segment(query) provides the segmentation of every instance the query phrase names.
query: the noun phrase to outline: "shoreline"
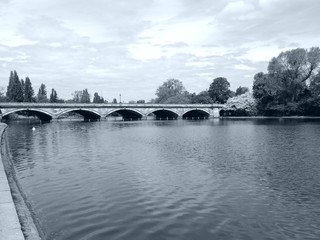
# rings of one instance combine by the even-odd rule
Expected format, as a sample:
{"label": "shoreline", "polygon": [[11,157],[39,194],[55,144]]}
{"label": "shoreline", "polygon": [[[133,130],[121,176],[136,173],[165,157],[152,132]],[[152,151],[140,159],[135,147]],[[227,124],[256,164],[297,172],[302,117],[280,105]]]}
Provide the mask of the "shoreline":
{"label": "shoreline", "polygon": [[320,119],[320,116],[221,116],[218,118],[223,119],[256,119]]}
{"label": "shoreline", "polygon": [[[10,240],[8,239],[18,240],[22,239],[29,240],[39,240],[44,239],[44,235],[41,230],[39,223],[35,219],[34,213],[32,212],[31,207],[27,200],[17,179],[16,174],[14,167],[12,163],[12,159],[10,154],[8,144],[6,138],[6,131],[7,125],[3,123],[0,123],[1,145],[1,160],[0,164],[3,165],[4,175],[6,175],[7,180],[11,197],[11,204],[15,207],[7,216],[5,216],[16,220],[14,226],[0,224],[0,239],[3,239]],[[5,237],[4,239],[1,234]]]}

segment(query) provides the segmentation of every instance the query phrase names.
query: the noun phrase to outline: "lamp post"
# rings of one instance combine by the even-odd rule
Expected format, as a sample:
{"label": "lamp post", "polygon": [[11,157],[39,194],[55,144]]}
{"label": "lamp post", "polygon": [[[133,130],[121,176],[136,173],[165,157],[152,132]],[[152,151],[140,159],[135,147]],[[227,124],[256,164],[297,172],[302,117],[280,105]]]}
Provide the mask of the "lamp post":
{"label": "lamp post", "polygon": [[120,99],[120,104],[121,102],[121,92],[119,95]]}

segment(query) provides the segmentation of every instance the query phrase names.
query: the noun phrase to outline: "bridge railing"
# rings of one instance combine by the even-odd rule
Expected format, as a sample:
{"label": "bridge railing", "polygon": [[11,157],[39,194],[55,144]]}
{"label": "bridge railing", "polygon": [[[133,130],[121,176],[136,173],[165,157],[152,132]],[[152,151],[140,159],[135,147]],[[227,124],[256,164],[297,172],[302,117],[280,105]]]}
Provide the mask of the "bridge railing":
{"label": "bridge railing", "polygon": [[149,103],[141,104],[118,103],[98,103],[100,104],[94,103],[20,103],[8,102],[0,103],[0,108],[221,108],[225,106],[223,104],[219,104],[213,103],[215,104],[147,104]]}

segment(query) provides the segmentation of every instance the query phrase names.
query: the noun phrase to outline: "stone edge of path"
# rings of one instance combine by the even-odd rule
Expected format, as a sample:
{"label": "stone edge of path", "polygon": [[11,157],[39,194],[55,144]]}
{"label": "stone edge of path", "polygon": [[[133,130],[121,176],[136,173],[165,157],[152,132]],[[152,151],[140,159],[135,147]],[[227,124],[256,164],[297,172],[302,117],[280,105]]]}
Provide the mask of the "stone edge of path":
{"label": "stone edge of path", "polygon": [[21,187],[16,179],[16,175],[14,167],[12,163],[10,154],[6,138],[6,131],[7,125],[3,123],[0,123],[0,137],[1,135],[0,144],[1,151],[0,160],[0,230],[0,239],[9,240],[39,240],[44,239],[44,235],[40,230],[39,224],[35,221],[34,222],[35,217],[30,209],[31,209],[21,189]]}

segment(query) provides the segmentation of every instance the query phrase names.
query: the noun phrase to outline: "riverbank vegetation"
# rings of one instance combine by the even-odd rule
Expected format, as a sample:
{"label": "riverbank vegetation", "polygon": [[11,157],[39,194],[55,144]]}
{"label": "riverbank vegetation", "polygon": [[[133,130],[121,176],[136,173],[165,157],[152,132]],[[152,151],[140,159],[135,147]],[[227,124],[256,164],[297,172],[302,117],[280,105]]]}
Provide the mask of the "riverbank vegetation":
{"label": "riverbank vegetation", "polygon": [[[220,103],[226,105],[220,113],[225,116],[288,116],[295,115],[320,116],[320,51],[319,47],[313,47],[310,49],[305,49],[299,48],[280,53],[277,57],[273,57],[270,61],[266,73],[260,72],[254,75],[252,90],[251,92],[249,88],[240,86],[234,91],[230,90],[230,84],[226,78],[222,77],[215,78],[205,91],[204,90],[199,93],[190,93],[185,88],[182,81],[173,78],[166,81],[156,89],[156,98],[149,101],[148,103],[179,104],[203,104]],[[60,99],[55,89],[53,87],[49,98],[47,96],[47,92],[46,85],[42,83],[36,96],[32,87],[31,81],[28,77],[20,80],[16,71],[11,71],[8,85],[6,93],[0,90],[0,102],[42,102],[61,103],[65,102],[72,103],[91,103],[91,95],[87,89],[77,90],[72,93],[72,99],[66,100]],[[93,95],[92,103],[108,103],[105,99],[96,92]],[[129,103],[145,103],[145,99],[136,101],[129,101]],[[113,98],[112,103],[117,103],[117,99]]]}

